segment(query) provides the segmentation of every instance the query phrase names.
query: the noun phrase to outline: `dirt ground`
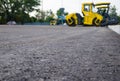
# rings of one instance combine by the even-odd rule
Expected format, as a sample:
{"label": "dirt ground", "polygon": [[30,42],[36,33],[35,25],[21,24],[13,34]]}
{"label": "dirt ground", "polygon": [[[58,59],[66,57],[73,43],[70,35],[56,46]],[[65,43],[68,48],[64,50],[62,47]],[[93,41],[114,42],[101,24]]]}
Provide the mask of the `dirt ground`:
{"label": "dirt ground", "polygon": [[17,25],[13,25],[9,26],[5,25],[1,25],[0,28],[0,81],[120,81],[120,35],[119,35],[107,28],[101,27],[85,27],[79,26],[75,27],[59,26],[43,26]]}

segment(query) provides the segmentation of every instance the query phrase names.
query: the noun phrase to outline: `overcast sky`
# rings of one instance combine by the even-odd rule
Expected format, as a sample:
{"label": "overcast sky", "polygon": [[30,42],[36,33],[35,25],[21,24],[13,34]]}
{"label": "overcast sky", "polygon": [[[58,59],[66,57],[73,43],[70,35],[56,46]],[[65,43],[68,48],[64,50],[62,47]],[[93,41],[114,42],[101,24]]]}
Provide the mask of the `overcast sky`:
{"label": "overcast sky", "polygon": [[[73,12],[79,12],[80,14],[81,10],[81,3],[85,2],[89,2],[87,1],[91,2],[95,2],[93,3],[100,2],[110,2],[112,6],[115,5],[117,9],[117,14],[118,12],[120,16],[120,6],[119,8],[120,4],[120,0],[43,0],[43,6],[43,10],[50,10],[51,9],[55,14],[56,12],[59,8],[64,7],[66,12],[72,13]],[[41,8],[42,10],[42,7],[40,7]]]}

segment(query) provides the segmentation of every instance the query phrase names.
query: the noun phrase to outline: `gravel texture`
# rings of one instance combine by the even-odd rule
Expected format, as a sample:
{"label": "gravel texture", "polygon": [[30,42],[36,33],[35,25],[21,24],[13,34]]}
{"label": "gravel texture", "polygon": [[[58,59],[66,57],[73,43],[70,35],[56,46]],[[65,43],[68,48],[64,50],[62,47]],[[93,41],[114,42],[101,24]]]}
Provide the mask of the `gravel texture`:
{"label": "gravel texture", "polygon": [[80,26],[76,27],[58,26],[31,26],[27,25],[21,26],[22,25],[7,26],[1,25],[0,28],[0,81],[120,81],[120,35],[119,35],[107,28],[99,27],[84,27]]}

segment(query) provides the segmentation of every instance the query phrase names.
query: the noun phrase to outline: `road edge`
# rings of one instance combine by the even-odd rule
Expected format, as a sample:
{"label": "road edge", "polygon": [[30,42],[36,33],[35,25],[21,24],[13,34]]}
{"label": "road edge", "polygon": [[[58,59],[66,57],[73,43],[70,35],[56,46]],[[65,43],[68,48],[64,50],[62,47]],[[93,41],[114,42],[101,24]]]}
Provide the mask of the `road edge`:
{"label": "road edge", "polygon": [[108,28],[120,35],[120,25],[110,25],[112,26],[108,26]]}

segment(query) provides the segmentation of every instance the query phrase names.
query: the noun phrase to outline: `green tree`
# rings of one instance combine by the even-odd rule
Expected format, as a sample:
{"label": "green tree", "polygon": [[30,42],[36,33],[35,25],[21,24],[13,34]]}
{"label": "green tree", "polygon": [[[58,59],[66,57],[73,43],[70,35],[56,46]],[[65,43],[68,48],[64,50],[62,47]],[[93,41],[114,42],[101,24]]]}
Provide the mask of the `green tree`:
{"label": "green tree", "polygon": [[6,22],[10,20],[15,20],[15,15],[18,13],[20,13],[19,16],[20,14],[23,20],[23,22],[25,18],[23,17],[27,14],[28,14],[33,11],[37,9],[34,8],[37,7],[39,4],[40,6],[40,0],[0,0],[0,12],[1,14],[4,13],[6,14],[4,16],[2,15],[4,17],[2,18],[6,20]]}
{"label": "green tree", "polygon": [[53,12],[53,11],[50,10],[46,12],[46,18],[45,21],[47,22],[51,22],[49,21],[54,20],[54,16],[55,16]]}
{"label": "green tree", "polygon": [[59,8],[61,9],[57,10],[57,16],[68,15],[68,12],[63,11],[66,9],[64,8]]}
{"label": "green tree", "polygon": [[111,7],[110,10],[110,15],[111,17],[116,16],[117,16],[117,14],[116,10],[117,10],[115,6],[115,5]]}
{"label": "green tree", "polygon": [[46,16],[46,12],[42,10],[38,9],[37,12],[36,17],[39,22],[44,22]]}
{"label": "green tree", "polygon": [[61,9],[57,10],[57,16],[61,16],[64,15],[64,10],[66,9],[63,8],[59,8]]}
{"label": "green tree", "polygon": [[119,23],[120,25],[120,14],[118,17]]}
{"label": "green tree", "polygon": [[36,17],[31,17],[31,22],[36,22],[37,21]]}
{"label": "green tree", "polygon": [[68,15],[70,13],[66,12],[65,11],[65,15]]}
{"label": "green tree", "polygon": [[114,18],[115,16],[120,24],[120,14],[119,17],[116,11],[117,11],[117,10],[115,6],[115,5],[111,7],[110,10],[110,16]]}

